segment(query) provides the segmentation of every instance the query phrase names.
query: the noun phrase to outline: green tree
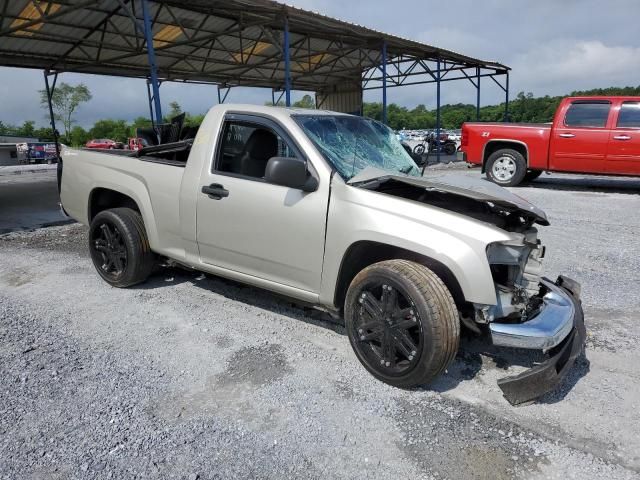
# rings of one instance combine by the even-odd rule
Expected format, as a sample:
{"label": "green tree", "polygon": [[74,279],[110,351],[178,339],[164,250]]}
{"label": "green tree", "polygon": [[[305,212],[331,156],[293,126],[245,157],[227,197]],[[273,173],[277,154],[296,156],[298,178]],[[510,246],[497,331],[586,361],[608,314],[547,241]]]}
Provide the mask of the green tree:
{"label": "green tree", "polygon": [[[89,101],[92,97],[88,88],[82,83],[75,86],[62,82],[54,90],[51,100],[55,119],[61,121],[63,125],[66,138],[68,142],[72,126],[75,121],[73,115],[81,104]],[[46,90],[39,90],[41,101],[41,105],[48,110],[48,102]]]}
{"label": "green tree", "polygon": [[181,107],[177,101],[173,101],[169,103],[170,110],[168,116],[166,119],[169,122],[171,118],[175,117],[183,113]]}
{"label": "green tree", "polygon": [[140,116],[140,117],[135,118],[129,128],[128,134],[131,138],[136,136],[136,130],[139,128],[148,128],[152,126],[152,122],[149,118]]}
{"label": "green tree", "polygon": [[293,103],[293,107],[311,109],[315,109],[315,101],[313,97],[311,95],[305,94],[302,98],[302,99],[297,101]]}
{"label": "green tree", "polygon": [[40,127],[42,128],[37,128],[34,132],[34,137],[39,139],[43,141],[49,141],[54,139],[53,130],[49,127]]}
{"label": "green tree", "polygon": [[87,141],[91,139],[90,134],[85,129],[80,126],[74,126],[71,131],[70,137],[70,141],[71,145],[78,147],[79,146],[84,146]]}
{"label": "green tree", "polygon": [[130,127],[125,120],[118,120],[107,119],[103,120],[100,120],[96,122],[89,132],[90,138],[107,138],[125,143],[126,142],[130,131]]}

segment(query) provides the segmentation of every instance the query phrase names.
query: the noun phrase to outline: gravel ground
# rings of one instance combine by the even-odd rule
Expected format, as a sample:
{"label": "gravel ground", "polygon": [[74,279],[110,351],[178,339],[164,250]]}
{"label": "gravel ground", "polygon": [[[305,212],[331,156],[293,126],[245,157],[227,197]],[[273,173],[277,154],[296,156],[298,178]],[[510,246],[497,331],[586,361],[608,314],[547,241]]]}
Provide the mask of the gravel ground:
{"label": "gravel ground", "polygon": [[[526,361],[514,353],[490,351],[468,338],[450,370],[432,387],[403,392],[376,381],[357,363],[341,326],[270,293],[194,272],[163,268],[144,285],[124,290],[110,288],[95,274],[86,250],[86,229],[78,224],[0,235],[0,479],[29,478],[396,478],[507,479],[511,478],[612,479],[640,478],[640,375],[636,367],[640,359],[640,333],[635,323],[640,309],[637,244],[640,221],[640,182],[552,176],[515,191],[545,208],[553,224],[540,232],[548,247],[547,270],[551,276],[563,272],[581,281],[589,334],[587,360],[580,362],[558,391],[529,406],[512,408],[502,397],[495,381]],[[450,170],[445,166],[428,174]]]}

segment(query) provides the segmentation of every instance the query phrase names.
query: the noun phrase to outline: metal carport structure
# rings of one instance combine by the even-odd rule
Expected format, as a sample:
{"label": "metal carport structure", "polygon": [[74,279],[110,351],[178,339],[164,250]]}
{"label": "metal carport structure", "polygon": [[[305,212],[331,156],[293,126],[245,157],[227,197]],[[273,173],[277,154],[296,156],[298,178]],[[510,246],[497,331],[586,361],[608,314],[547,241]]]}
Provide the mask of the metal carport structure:
{"label": "metal carport structure", "polygon": [[[383,119],[386,123],[387,88],[432,83],[436,85],[437,133],[440,129],[440,93],[442,81],[467,80],[476,88],[477,116],[480,108],[481,78],[489,78],[504,90],[506,99],[505,118],[507,114],[509,94],[509,68],[499,63],[485,61],[269,0],[0,0],[0,66],[44,69],[47,92],[51,95],[60,72],[75,72],[141,78],[147,79],[150,114],[152,121],[161,123],[160,84],[166,81],[217,85],[219,102],[223,102],[230,87],[243,86],[271,88],[274,104],[278,94],[290,106],[292,89],[315,92],[317,107],[361,114],[363,90],[382,89]],[[52,127],[55,133],[55,123],[51,112]]]}

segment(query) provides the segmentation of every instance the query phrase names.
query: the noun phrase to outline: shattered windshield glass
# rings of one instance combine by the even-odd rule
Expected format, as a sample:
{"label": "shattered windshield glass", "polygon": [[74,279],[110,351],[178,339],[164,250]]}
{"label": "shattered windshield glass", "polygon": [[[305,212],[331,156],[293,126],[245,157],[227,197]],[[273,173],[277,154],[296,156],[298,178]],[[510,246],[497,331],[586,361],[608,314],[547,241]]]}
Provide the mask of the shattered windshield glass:
{"label": "shattered windshield glass", "polygon": [[335,167],[342,177],[347,181],[368,167],[374,167],[393,174],[405,174],[413,176],[421,176],[420,170],[413,160],[398,141],[393,131],[381,123],[367,118],[343,115],[297,115],[293,117],[331,165]]}

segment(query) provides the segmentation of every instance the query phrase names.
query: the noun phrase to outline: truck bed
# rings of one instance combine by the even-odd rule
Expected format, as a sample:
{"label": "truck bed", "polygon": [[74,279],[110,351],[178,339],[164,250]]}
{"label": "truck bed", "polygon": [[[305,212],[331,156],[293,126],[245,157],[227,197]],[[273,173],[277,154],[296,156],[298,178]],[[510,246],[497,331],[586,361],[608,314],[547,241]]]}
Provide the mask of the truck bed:
{"label": "truck bed", "polygon": [[151,146],[142,149],[137,151],[114,149],[81,149],[83,150],[124,157],[133,157],[143,161],[158,163],[182,167],[186,165],[191,147],[193,143],[193,139],[189,139],[183,141]]}

